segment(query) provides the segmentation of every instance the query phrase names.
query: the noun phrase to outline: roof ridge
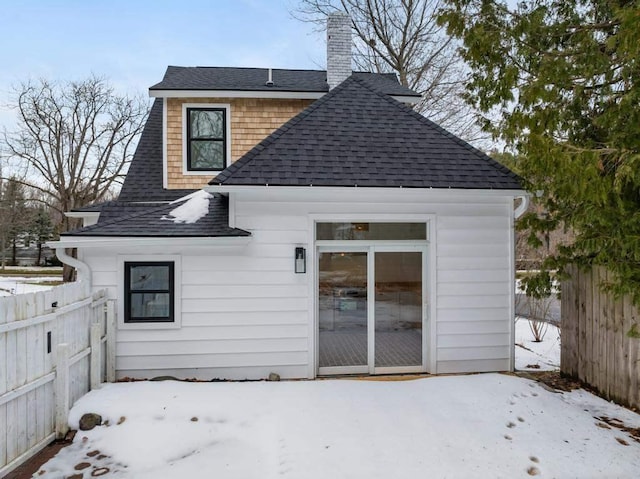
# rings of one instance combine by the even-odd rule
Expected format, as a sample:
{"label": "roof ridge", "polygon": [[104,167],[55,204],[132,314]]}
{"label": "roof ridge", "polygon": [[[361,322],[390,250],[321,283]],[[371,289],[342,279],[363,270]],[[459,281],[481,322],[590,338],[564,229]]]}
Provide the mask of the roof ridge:
{"label": "roof ridge", "polygon": [[[190,68],[205,69],[234,69],[257,70],[267,70],[270,68],[275,71],[276,70],[296,72],[326,72],[326,69],[315,69],[295,68],[273,67],[247,66],[227,66],[205,65],[193,65],[189,66],[181,65],[167,65],[167,69],[172,68],[177,68],[186,69]],[[397,74],[393,72],[374,72],[363,70],[353,70],[351,74],[366,74],[388,76],[394,75],[397,80]]]}

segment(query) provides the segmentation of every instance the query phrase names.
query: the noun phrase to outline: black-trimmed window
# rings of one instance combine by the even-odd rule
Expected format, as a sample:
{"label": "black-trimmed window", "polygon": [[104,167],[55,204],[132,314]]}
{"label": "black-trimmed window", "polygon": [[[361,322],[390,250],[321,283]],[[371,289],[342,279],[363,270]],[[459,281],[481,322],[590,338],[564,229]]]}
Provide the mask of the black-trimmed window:
{"label": "black-trimmed window", "polygon": [[187,171],[211,171],[225,169],[227,152],[226,123],[226,108],[186,108],[187,120]]}
{"label": "black-trimmed window", "polygon": [[125,282],[125,323],[168,322],[174,322],[174,262],[124,262]]}

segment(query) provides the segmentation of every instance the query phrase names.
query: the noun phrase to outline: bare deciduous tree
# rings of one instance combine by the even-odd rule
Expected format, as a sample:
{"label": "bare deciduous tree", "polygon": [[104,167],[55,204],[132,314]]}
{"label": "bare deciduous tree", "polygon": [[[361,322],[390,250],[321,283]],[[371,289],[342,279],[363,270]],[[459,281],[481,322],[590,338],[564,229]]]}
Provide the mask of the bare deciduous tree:
{"label": "bare deciduous tree", "polygon": [[414,108],[436,123],[468,141],[475,141],[485,138],[476,124],[474,112],[465,102],[463,97],[467,75],[464,64],[458,54],[455,40],[447,34],[446,29],[437,23],[436,15],[441,6],[441,0],[300,0],[299,6],[293,15],[301,20],[315,23],[320,27],[324,27],[327,15],[337,10],[350,14],[354,33],[354,62],[357,69],[380,73],[395,72],[402,84],[420,93],[423,98]]}
{"label": "bare deciduous tree", "polygon": [[[61,213],[101,200],[110,195],[114,186],[122,180],[133,154],[136,141],[148,112],[148,102],[140,97],[129,97],[116,94],[103,78],[92,77],[78,82],[55,83],[44,80],[25,82],[15,89],[16,98],[15,107],[18,113],[18,126],[15,132],[4,132],[3,145],[13,171],[18,171],[25,184],[44,193],[50,206]],[[63,228],[68,229],[70,225],[67,218]]]}

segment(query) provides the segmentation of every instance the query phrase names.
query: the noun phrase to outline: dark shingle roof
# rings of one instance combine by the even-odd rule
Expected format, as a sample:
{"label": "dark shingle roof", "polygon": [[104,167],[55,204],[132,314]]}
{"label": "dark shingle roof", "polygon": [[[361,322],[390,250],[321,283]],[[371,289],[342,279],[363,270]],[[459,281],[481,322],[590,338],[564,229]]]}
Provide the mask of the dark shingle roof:
{"label": "dark shingle roof", "polygon": [[164,189],[163,184],[162,115],[163,103],[162,99],[155,99],[132,161],[127,174],[118,199],[120,201],[172,201],[195,191],[191,189]]}
{"label": "dark shingle roof", "polygon": [[521,189],[520,178],[515,174],[486,155],[407,107],[387,96],[356,76],[352,76],[292,119],[219,174],[209,183],[230,185],[337,186],[490,189]]}
{"label": "dark shingle roof", "polygon": [[75,212],[101,212],[105,208],[118,202],[115,201],[106,201],[104,202],[92,204],[77,208],[74,208],[70,211]]}
{"label": "dark shingle roof", "polygon": [[116,201],[103,204],[100,210],[99,223],[101,224],[112,221],[119,218],[136,214],[150,210],[154,210],[166,206],[169,202],[127,202]]}
{"label": "dark shingle roof", "polygon": [[[225,90],[248,91],[311,92],[329,92],[325,70],[302,70],[272,69],[273,86],[267,86],[268,69],[264,68],[197,67],[187,67],[169,66],[161,82],[150,87],[150,91],[161,90]],[[380,74],[364,72],[357,72],[353,74],[389,95],[420,97],[419,94],[401,85],[394,73]]]}
{"label": "dark shingle roof", "polygon": [[101,212],[100,219],[97,224],[62,234],[62,236],[104,236],[151,237],[223,237],[250,236],[250,232],[228,227],[228,199],[221,195],[215,194],[209,201],[209,209],[207,214],[194,223],[176,223],[170,217],[170,212],[179,206],[183,201],[163,205],[151,204],[117,202],[105,207]]}
{"label": "dark shingle roof", "polygon": [[[172,201],[195,191],[191,189],[163,189],[162,132],[163,104],[162,99],[156,99],[154,102],[120,193],[118,200],[130,202]],[[267,69],[247,68],[188,67],[177,67],[169,66],[163,81],[151,88],[200,89],[211,89],[211,85],[218,85],[218,89],[230,89],[241,90],[247,88],[253,90],[271,88],[264,86]],[[326,81],[326,72],[309,70],[274,70],[274,79],[282,77],[300,85],[299,90],[327,92],[328,88]],[[400,85],[394,74],[382,74],[356,73],[355,76],[370,84],[383,87],[385,93],[395,95],[417,95],[416,93]],[[93,209],[84,208],[78,211],[101,211],[97,206]],[[287,89],[282,85],[275,85],[276,89]]]}

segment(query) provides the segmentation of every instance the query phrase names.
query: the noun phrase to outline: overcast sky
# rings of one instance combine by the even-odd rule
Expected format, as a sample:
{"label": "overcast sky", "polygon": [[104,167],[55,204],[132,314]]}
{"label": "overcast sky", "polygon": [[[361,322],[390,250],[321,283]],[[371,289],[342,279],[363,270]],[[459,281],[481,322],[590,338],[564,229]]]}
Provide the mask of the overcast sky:
{"label": "overcast sky", "polygon": [[14,116],[7,106],[11,101],[11,87],[27,79],[73,80],[82,79],[94,74],[105,77],[121,92],[146,94],[148,87],[160,81],[167,65],[196,66],[238,66],[312,69],[325,67],[325,35],[314,31],[314,26],[294,19],[289,12],[298,4],[294,0],[0,0],[0,127],[14,128]]}

